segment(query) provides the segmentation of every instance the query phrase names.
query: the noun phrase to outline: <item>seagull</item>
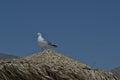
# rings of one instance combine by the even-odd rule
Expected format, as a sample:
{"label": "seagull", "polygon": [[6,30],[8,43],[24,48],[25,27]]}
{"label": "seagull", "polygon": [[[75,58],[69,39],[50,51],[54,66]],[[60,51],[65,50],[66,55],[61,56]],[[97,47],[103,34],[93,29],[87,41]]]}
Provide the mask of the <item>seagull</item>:
{"label": "seagull", "polygon": [[51,43],[51,42],[43,38],[41,33],[37,33],[38,37],[38,41],[39,47],[40,45],[42,49],[49,48],[56,48],[58,46]]}

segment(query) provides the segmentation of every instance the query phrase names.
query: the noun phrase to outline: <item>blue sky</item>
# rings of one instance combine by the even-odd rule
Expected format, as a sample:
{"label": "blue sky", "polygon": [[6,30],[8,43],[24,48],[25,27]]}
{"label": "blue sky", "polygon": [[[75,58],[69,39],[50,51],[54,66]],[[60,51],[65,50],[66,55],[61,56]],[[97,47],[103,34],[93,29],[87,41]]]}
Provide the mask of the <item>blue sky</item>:
{"label": "blue sky", "polygon": [[3,0],[5,1],[0,1],[0,52],[5,53],[13,54],[19,56],[26,56],[31,55],[31,54],[40,52],[40,48],[37,43],[37,37],[36,33],[41,32],[45,38],[49,39],[53,43],[58,45],[58,48],[54,49],[54,50],[70,57],[83,63],[85,63],[93,67],[98,68],[107,69],[111,69],[120,66],[120,57],[119,59],[120,53],[120,9],[119,11],[120,6],[120,4],[119,6],[120,1],[106,0],[102,0],[98,1],[94,0],[86,0],[82,1],[78,0],[58,0],[60,1],[54,0]]}

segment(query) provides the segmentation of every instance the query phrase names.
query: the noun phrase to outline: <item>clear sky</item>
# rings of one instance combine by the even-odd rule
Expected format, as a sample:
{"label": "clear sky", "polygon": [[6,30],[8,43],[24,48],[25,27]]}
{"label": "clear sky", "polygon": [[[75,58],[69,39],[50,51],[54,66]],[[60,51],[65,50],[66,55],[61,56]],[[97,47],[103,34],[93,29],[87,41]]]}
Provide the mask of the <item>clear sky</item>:
{"label": "clear sky", "polygon": [[120,1],[118,0],[64,0],[1,0],[0,3],[0,52],[5,53],[7,53],[19,56],[26,56],[31,55],[31,54],[40,52],[40,48],[37,43],[37,37],[36,33],[41,32],[45,38],[58,45],[58,48],[54,49],[54,50],[70,57],[83,63],[85,63],[91,66],[92,67],[106,69],[111,69],[120,66],[120,9]]}

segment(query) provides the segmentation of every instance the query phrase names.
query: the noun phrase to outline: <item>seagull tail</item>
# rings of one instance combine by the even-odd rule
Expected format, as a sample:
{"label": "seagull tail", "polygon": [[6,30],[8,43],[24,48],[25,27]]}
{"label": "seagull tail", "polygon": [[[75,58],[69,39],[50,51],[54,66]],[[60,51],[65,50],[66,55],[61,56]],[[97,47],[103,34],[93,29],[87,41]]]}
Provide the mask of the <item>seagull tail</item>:
{"label": "seagull tail", "polygon": [[54,47],[59,47],[56,45],[51,45]]}

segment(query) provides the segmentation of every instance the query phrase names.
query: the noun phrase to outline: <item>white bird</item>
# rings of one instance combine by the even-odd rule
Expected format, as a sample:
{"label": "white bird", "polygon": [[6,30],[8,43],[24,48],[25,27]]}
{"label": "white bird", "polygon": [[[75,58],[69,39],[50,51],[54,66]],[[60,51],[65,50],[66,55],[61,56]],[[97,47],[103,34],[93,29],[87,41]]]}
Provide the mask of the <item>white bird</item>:
{"label": "white bird", "polygon": [[53,44],[49,41],[47,40],[46,40],[43,38],[41,33],[37,33],[38,37],[38,43],[40,47],[41,45],[41,48],[54,48],[58,46]]}

